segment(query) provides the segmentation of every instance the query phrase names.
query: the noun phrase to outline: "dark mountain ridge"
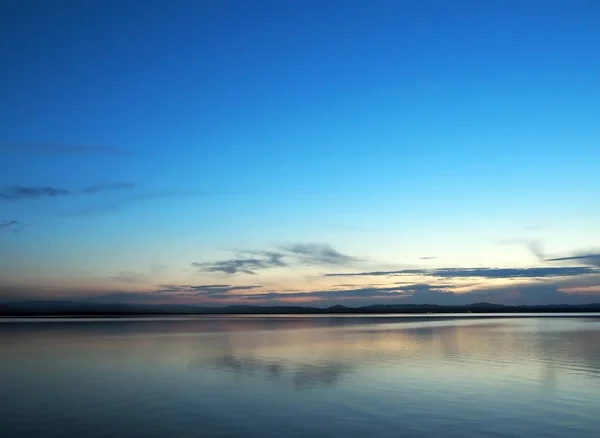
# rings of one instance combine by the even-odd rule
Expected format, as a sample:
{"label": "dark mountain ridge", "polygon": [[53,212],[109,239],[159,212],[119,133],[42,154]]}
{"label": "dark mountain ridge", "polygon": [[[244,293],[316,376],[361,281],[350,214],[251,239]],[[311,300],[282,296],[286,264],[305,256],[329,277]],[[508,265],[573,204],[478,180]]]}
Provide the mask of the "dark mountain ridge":
{"label": "dark mountain ridge", "polygon": [[136,316],[187,315],[266,314],[422,314],[432,313],[436,314],[459,313],[564,313],[600,312],[600,303],[577,305],[560,304],[546,305],[524,305],[514,306],[486,303],[475,303],[467,305],[401,304],[377,304],[368,306],[352,307],[337,305],[325,308],[298,306],[265,306],[235,305],[219,307],[214,307],[190,305],[175,305],[100,303],[45,300],[47,301],[24,301],[0,302],[0,316],[5,317],[82,316]]}

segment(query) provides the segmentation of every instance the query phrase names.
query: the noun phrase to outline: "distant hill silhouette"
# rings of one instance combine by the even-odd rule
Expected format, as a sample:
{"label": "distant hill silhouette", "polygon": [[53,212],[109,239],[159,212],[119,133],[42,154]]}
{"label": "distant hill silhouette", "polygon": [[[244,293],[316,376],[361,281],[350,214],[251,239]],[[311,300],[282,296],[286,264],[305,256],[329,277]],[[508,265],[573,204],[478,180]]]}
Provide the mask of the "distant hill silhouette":
{"label": "distant hill silhouette", "polygon": [[600,312],[600,303],[580,305],[552,305],[510,306],[487,303],[474,303],[469,305],[453,306],[425,304],[421,305],[411,304],[380,304],[358,307],[348,307],[341,305],[336,305],[326,308],[321,308],[298,306],[258,306],[238,305],[219,307],[206,307],[191,305],[146,305],[98,303],[63,301],[20,301],[16,302],[0,302],[0,315],[5,317],[14,316],[116,316],[202,315],[211,314],[215,315],[222,314],[393,314],[424,314],[431,313],[438,314],[461,313],[543,313],[564,312],[569,313]]}

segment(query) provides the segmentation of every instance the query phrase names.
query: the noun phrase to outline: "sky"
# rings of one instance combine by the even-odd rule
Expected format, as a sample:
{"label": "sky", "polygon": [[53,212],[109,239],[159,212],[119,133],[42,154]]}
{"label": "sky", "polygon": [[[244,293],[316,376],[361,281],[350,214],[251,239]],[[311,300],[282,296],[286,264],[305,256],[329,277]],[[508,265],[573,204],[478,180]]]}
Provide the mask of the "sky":
{"label": "sky", "polygon": [[0,300],[61,299],[133,303],[358,305],[415,303],[464,304],[482,301],[505,304],[600,303],[600,62],[600,4],[594,0],[532,1],[226,0],[56,0],[4,1],[0,8]]}

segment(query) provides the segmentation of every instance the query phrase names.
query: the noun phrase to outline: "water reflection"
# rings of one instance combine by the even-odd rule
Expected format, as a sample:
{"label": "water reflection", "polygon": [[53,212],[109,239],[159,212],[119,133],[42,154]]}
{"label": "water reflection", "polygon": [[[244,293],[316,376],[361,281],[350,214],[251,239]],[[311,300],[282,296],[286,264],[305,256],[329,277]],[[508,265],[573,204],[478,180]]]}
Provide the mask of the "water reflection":
{"label": "water reflection", "polygon": [[0,324],[0,392],[11,397],[0,397],[0,423],[9,433],[3,436],[147,436],[193,436],[199,429],[207,431],[206,436],[303,436],[415,436],[597,437],[600,387],[600,318],[486,318],[293,318],[195,318]]}
{"label": "water reflection", "polygon": [[228,353],[209,361],[200,358],[192,362],[191,366],[202,367],[210,366],[219,371],[233,373],[239,376],[261,377],[273,382],[292,385],[296,390],[309,389],[321,386],[332,387],[345,375],[349,374],[354,370],[350,364],[329,360],[323,360],[305,363],[295,363],[284,360],[267,360],[254,357],[237,356],[233,353]]}

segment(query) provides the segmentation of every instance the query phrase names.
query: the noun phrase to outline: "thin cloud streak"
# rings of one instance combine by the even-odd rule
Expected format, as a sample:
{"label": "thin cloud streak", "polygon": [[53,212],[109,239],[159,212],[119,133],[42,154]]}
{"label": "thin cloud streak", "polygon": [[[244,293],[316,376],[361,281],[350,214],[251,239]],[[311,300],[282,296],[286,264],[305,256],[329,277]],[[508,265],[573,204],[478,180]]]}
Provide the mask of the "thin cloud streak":
{"label": "thin cloud streak", "polygon": [[220,273],[230,275],[241,273],[255,275],[262,270],[285,267],[293,267],[310,265],[335,266],[351,265],[361,260],[342,253],[325,244],[293,244],[279,246],[276,251],[244,251],[234,258],[210,262],[194,262],[190,265],[199,271],[206,272]]}
{"label": "thin cloud streak", "polygon": [[328,245],[322,244],[294,244],[292,245],[288,245],[280,246],[279,249],[288,255],[296,258],[298,263],[314,265],[347,265],[361,260],[358,258],[343,254]]}
{"label": "thin cloud streak", "polygon": [[136,185],[129,183],[109,183],[100,185],[88,186],[79,191],[75,191],[62,188],[58,188],[47,186],[22,186],[18,185],[8,186],[0,189],[0,200],[11,201],[19,201],[61,197],[84,195],[93,195],[104,192],[111,191],[120,191],[133,189]]}
{"label": "thin cloud streak", "polygon": [[94,194],[103,192],[107,191],[118,190],[131,190],[135,188],[135,184],[129,183],[108,183],[110,184],[98,185],[90,186],[85,188],[80,192],[83,194]]}
{"label": "thin cloud streak", "polygon": [[567,261],[575,261],[587,265],[600,268],[600,252],[598,253],[583,253],[576,255],[564,257],[551,258],[544,260],[548,262]]}
{"label": "thin cloud streak", "polygon": [[203,263],[195,262],[190,263],[192,267],[200,271],[227,274],[245,273],[251,275],[256,275],[257,271],[272,268],[289,266],[282,260],[283,254],[266,252],[254,257],[240,258]]}
{"label": "thin cloud streak", "polygon": [[5,231],[12,232],[19,232],[16,230],[21,230],[25,225],[18,221],[13,219],[14,220],[4,220],[0,222],[0,231],[5,232]]}
{"label": "thin cloud streak", "polygon": [[263,286],[257,285],[238,285],[238,286],[223,284],[193,285],[170,285],[161,285],[159,290],[152,292],[156,294],[179,295],[187,296],[192,295],[204,295],[212,297],[225,297],[230,293],[236,291],[246,291],[260,288]]}
{"label": "thin cloud streak", "polygon": [[518,243],[526,245],[528,249],[532,252],[537,259],[544,262],[578,262],[584,265],[600,268],[600,250],[595,249],[584,251],[578,251],[571,254],[573,255],[558,257],[549,257],[547,253],[544,251],[542,243],[536,240],[515,239],[504,240],[504,243]]}
{"label": "thin cloud streak", "polygon": [[600,275],[571,278],[556,278],[553,282],[541,283],[532,283],[522,282],[496,288],[482,287],[465,291],[448,283],[441,284],[423,283],[397,284],[386,286],[350,286],[345,289],[328,289],[309,291],[287,290],[265,290],[258,284],[234,285],[222,283],[189,285],[163,284],[147,291],[122,291],[108,290],[83,293],[79,290],[47,290],[34,286],[27,287],[0,283],[0,300],[51,299],[112,303],[135,302],[141,303],[148,302],[159,304],[177,303],[217,305],[253,304],[262,305],[277,305],[293,302],[311,305],[328,306],[341,303],[351,306],[360,306],[382,304],[413,304],[462,305],[484,302],[497,304],[516,305],[575,304],[600,303],[600,294],[598,290],[600,283]]}
{"label": "thin cloud streak", "polygon": [[108,278],[117,282],[133,284],[136,283],[144,283],[150,280],[147,275],[141,274],[129,271],[122,271],[117,274]]}
{"label": "thin cloud streak", "polygon": [[17,185],[6,187],[0,190],[0,200],[13,201],[37,199],[43,198],[69,196],[72,194],[69,190],[51,187],[45,187],[19,186]]}
{"label": "thin cloud streak", "polygon": [[124,149],[108,146],[78,145],[74,145],[51,143],[0,143],[0,152],[4,153],[19,154],[63,155],[112,155],[116,156],[120,155],[124,155],[128,152]]}
{"label": "thin cloud streak", "polygon": [[110,213],[118,211],[127,206],[152,201],[181,199],[189,197],[194,197],[203,196],[207,194],[206,192],[178,191],[164,190],[122,197],[117,199],[106,200],[93,206],[89,206],[84,208],[78,208],[74,210],[55,213],[56,216],[65,217],[82,217]]}
{"label": "thin cloud streak", "polygon": [[494,279],[527,278],[562,277],[587,275],[600,273],[599,270],[584,266],[582,267],[568,267],[560,268],[556,267],[524,268],[449,268],[427,269],[408,269],[392,271],[381,271],[350,273],[331,273],[321,274],[325,277],[352,276],[392,276],[415,275],[443,278],[479,278]]}

